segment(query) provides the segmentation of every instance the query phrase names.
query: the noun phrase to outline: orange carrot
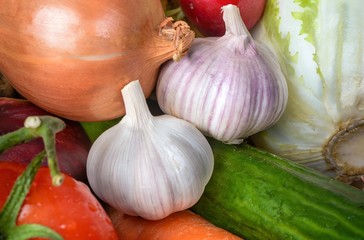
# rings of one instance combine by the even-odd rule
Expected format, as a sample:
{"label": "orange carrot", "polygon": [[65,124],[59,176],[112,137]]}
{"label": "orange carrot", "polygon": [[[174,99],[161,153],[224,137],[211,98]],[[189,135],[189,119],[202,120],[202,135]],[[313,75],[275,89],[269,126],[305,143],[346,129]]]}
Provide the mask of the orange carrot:
{"label": "orange carrot", "polygon": [[126,215],[121,212],[111,208],[108,211],[110,218],[116,230],[120,240],[134,240],[138,239],[147,240],[186,240],[184,239],[193,240],[237,240],[241,238],[225,230],[214,225],[198,215],[188,210],[174,213],[163,219],[154,221],[152,220],[148,220],[138,217]]}

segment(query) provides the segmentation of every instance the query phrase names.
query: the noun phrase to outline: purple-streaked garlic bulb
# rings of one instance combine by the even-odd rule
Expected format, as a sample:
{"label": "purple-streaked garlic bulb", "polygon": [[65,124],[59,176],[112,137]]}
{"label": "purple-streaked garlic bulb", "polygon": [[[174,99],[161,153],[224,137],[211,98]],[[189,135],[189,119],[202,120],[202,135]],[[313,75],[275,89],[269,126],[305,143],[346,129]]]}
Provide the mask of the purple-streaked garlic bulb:
{"label": "purple-streaked garlic bulb", "polygon": [[284,111],[287,103],[288,93],[286,80],[272,52],[265,46],[253,39],[242,20],[238,8],[233,5],[227,5],[222,8],[226,29],[225,35],[221,37],[208,37],[195,39],[187,55],[178,62],[168,61],[161,68],[156,88],[157,100],[162,110],[166,113],[186,120],[192,123],[206,135],[227,143],[235,144],[240,143],[246,138],[271,126],[276,123]]}

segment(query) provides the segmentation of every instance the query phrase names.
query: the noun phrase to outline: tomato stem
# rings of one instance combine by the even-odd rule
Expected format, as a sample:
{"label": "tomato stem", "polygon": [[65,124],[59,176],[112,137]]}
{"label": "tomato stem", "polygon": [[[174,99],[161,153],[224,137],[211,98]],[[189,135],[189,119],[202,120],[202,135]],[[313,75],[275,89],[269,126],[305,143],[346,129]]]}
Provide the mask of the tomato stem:
{"label": "tomato stem", "polygon": [[31,161],[23,173],[19,176],[14,185],[0,213],[0,239],[13,240],[19,240],[32,238],[37,237],[44,237],[58,240],[63,238],[57,233],[48,227],[36,224],[25,224],[18,226],[16,224],[16,220],[22,205],[30,189],[32,183],[38,170],[41,165],[42,161],[46,155],[46,151],[42,151]]}
{"label": "tomato stem", "polygon": [[33,131],[29,131],[29,130],[25,128],[22,128],[15,131],[8,133],[4,135],[0,136],[0,154],[5,151],[5,150],[22,142],[26,142],[31,140],[34,138],[35,138]]}
{"label": "tomato stem", "polygon": [[47,157],[48,165],[52,179],[53,185],[60,186],[63,181],[63,176],[59,170],[55,146],[55,138],[56,134],[65,128],[65,123],[59,118],[51,116],[31,116],[26,119],[24,123],[24,127],[15,131],[0,136],[0,153],[4,152],[7,149],[20,143],[29,141],[35,138],[41,137],[44,143],[45,149],[36,156],[28,165],[24,172],[19,176],[14,185],[0,213],[0,240],[20,240],[38,237],[48,238],[58,240],[64,239],[60,235],[53,230],[45,226],[37,224],[25,224],[17,226],[16,221],[24,201],[30,189],[37,172],[41,165],[44,158]]}
{"label": "tomato stem", "polygon": [[26,142],[38,137],[42,137],[44,144],[46,152],[48,165],[50,170],[53,185],[58,186],[62,185],[63,177],[59,169],[56,152],[55,145],[55,134],[61,131],[65,128],[65,123],[60,119],[56,117],[50,116],[31,116],[26,119],[24,123],[24,127],[12,132],[8,133],[4,135],[0,136],[0,153],[11,147],[21,143]]}
{"label": "tomato stem", "polygon": [[25,171],[19,176],[12,189],[8,197],[0,214],[0,224],[1,222],[0,229],[14,227],[17,216],[14,212],[17,213],[19,210],[29,190],[37,171],[41,165],[43,159],[46,155],[44,150],[37,155],[35,157],[29,164]]}

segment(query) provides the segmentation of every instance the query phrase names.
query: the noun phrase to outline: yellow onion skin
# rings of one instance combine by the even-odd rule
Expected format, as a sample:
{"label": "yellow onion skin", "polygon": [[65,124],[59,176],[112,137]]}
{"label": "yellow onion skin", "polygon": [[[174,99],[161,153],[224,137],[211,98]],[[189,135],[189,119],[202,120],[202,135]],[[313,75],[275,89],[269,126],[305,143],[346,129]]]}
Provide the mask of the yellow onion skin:
{"label": "yellow onion skin", "polygon": [[[166,18],[160,0],[146,0],[138,1],[116,0],[64,1],[36,0],[31,1],[19,0],[0,0],[0,71],[20,94],[38,106],[52,113],[62,117],[78,121],[98,121],[112,119],[125,114],[124,104],[120,96],[120,91],[124,85],[135,79],[139,79],[145,95],[149,96],[155,86],[158,69],[161,64],[172,57],[176,51],[176,42],[170,37],[160,33],[160,26]],[[193,31],[188,37],[187,43],[183,46],[183,50],[187,49],[194,36]]]}

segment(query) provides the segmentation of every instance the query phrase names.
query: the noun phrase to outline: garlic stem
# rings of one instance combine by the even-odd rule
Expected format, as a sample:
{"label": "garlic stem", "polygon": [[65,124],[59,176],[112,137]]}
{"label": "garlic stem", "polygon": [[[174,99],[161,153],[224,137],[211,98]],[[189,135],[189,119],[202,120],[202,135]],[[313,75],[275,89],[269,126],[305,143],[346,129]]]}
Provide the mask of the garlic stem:
{"label": "garlic stem", "polygon": [[131,121],[135,121],[135,126],[140,127],[144,126],[144,125],[153,120],[152,115],[149,109],[146,101],[145,96],[141,87],[138,80],[134,80],[125,86],[121,91],[125,105],[126,115]]}
{"label": "garlic stem", "polygon": [[225,23],[226,33],[229,33],[233,35],[240,36],[245,36],[249,39],[251,37],[250,33],[246,27],[241,17],[239,9],[235,5],[229,4],[222,7],[223,15],[223,19]]}
{"label": "garlic stem", "polygon": [[34,179],[40,167],[43,160],[46,155],[46,151],[42,151],[34,157],[22,174],[17,178],[9,195],[0,212],[0,239],[7,239],[9,240],[14,239],[21,240],[32,239],[38,237],[57,240],[63,240],[62,236],[50,228],[42,225],[36,224],[26,224],[18,225],[16,224],[19,213],[26,197],[32,185]]}

